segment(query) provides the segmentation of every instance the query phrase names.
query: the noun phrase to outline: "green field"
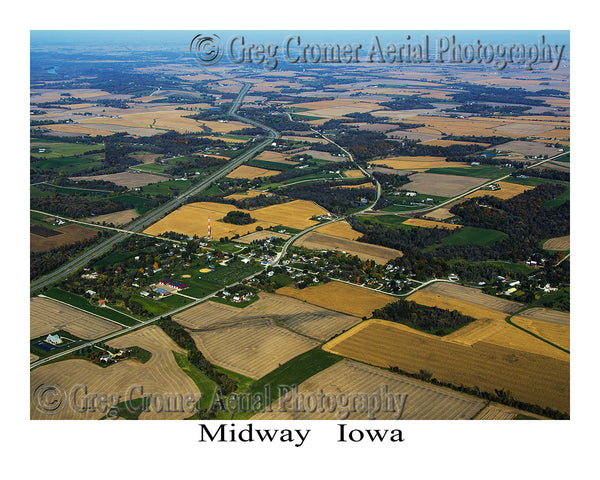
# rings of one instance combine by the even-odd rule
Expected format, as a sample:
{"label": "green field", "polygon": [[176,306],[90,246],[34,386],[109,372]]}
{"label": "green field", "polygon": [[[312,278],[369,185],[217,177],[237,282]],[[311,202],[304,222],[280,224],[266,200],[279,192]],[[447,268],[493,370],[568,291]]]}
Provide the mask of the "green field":
{"label": "green field", "polygon": [[132,205],[139,214],[142,215],[155,208],[147,205],[148,200],[142,197],[130,194],[122,194],[110,198],[110,200],[119,203],[126,205]]}
{"label": "green field", "polygon": [[543,204],[544,207],[557,207],[570,200],[570,189],[567,189],[565,192],[558,196],[548,201]]}
{"label": "green field", "polygon": [[[31,142],[39,145],[33,146],[29,149],[32,156],[39,157],[43,157],[49,159],[54,159],[68,156],[69,157],[80,155],[90,151],[100,150],[104,149],[104,144],[82,144],[59,142],[48,140],[40,140],[32,139]],[[39,153],[39,148],[46,148],[43,153]]]}
{"label": "green field", "polygon": [[449,236],[443,239],[441,243],[448,245],[466,245],[471,244],[483,246],[488,246],[508,236],[504,233],[499,231],[466,226],[459,229]]}
{"label": "green field", "polygon": [[45,296],[67,303],[73,306],[105,318],[109,319],[126,326],[131,326],[139,324],[136,320],[127,316],[106,308],[99,307],[88,302],[88,300],[81,296],[70,292],[65,291],[55,287],[53,287],[44,292]]}
{"label": "green field", "polygon": [[186,355],[176,352],[172,352],[177,364],[195,383],[202,395],[201,404],[201,408],[204,410],[212,406],[216,387],[216,383],[209,378],[195,366],[189,362]]}
{"label": "green field", "polygon": [[140,191],[145,194],[155,195],[158,194],[166,195],[171,194],[178,194],[190,188],[191,186],[191,180],[170,180],[163,182],[150,184],[140,188]]}
{"label": "green field", "polygon": [[71,156],[65,157],[61,157],[32,162],[30,164],[32,171],[45,171],[50,170],[59,173],[70,175],[82,172],[92,167],[101,167],[104,161],[105,153],[97,153],[78,157]]}
{"label": "green field", "polygon": [[276,162],[274,162],[254,159],[245,163],[246,165],[258,168],[273,170],[289,170],[294,169],[297,165],[293,165]]}
{"label": "green field", "polygon": [[[418,209],[425,208],[429,206],[436,205],[448,199],[448,197],[443,197],[439,196],[422,194],[418,193],[415,197],[399,196],[400,197],[391,196],[386,196],[387,199],[398,203],[381,209],[381,211],[388,212],[397,212],[410,211]],[[432,199],[434,203],[425,203],[424,201],[429,198]],[[418,203],[415,205],[411,205],[411,202]]]}
{"label": "green field", "polygon": [[370,222],[372,224],[379,224],[384,225],[389,227],[412,228],[417,228],[410,226],[401,224],[410,217],[406,217],[397,215],[369,215],[367,216],[360,216],[354,217],[362,223]]}

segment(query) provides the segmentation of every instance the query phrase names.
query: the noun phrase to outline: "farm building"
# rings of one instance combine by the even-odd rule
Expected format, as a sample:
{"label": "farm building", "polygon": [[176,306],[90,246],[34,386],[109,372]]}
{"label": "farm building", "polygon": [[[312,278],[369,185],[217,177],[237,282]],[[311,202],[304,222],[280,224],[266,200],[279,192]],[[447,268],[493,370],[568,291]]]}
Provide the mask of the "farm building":
{"label": "farm building", "polygon": [[45,341],[54,345],[57,345],[62,343],[62,340],[58,334],[52,335],[53,334],[49,334],[46,339]]}
{"label": "farm building", "polygon": [[173,288],[177,290],[181,290],[187,288],[187,286],[185,283],[173,280],[168,279],[164,279],[160,281],[159,280],[158,285],[161,285]]}
{"label": "farm building", "polygon": [[168,293],[171,293],[166,290],[161,288],[155,288],[154,291],[156,293],[160,295],[160,296],[164,296],[170,294]]}

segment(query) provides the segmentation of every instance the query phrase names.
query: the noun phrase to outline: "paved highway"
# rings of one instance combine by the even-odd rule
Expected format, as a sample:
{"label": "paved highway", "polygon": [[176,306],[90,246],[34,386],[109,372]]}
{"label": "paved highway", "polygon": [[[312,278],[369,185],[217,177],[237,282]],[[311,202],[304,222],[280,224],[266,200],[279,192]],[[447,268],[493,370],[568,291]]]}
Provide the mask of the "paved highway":
{"label": "paved highway", "polygon": [[[132,232],[141,231],[167,213],[177,208],[189,198],[205,189],[218,179],[226,175],[260,151],[275,139],[280,137],[278,132],[255,121],[246,119],[235,113],[251,86],[250,84],[244,84],[240,92],[234,101],[228,113],[238,120],[262,128],[268,132],[268,137],[230,162],[222,169],[197,184],[181,195],[169,201],[146,215],[139,218],[128,226],[128,230]],[[59,280],[81,267],[91,260],[105,253],[118,243],[133,233],[120,232],[92,248],[48,275],[34,281],[30,283],[30,294]]]}

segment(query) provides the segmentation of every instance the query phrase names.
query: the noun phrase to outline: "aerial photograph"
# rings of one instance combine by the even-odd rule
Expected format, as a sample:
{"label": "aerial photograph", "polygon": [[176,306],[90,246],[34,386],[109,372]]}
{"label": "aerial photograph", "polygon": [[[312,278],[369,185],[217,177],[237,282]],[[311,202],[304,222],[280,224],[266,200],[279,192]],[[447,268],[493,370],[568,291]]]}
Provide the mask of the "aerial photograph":
{"label": "aerial photograph", "polygon": [[29,419],[37,420],[189,420],[206,425],[206,436],[226,435],[216,426],[283,419],[290,426],[328,421],[374,420],[373,426],[396,420],[567,420],[571,419],[570,320],[570,30],[336,30],[204,30],[31,30],[29,50],[29,277]]}

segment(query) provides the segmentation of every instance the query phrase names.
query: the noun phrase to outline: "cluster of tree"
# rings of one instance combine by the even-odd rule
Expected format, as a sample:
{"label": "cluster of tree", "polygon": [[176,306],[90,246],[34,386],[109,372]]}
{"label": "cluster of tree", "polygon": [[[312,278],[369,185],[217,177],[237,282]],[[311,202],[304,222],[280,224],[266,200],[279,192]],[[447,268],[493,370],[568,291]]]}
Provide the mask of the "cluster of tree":
{"label": "cluster of tree", "polygon": [[480,103],[468,103],[459,106],[443,110],[446,112],[452,112],[469,113],[481,116],[501,115],[506,116],[518,116],[523,114],[532,108],[530,106],[518,105],[492,105]]}
{"label": "cluster of tree", "polygon": [[546,168],[538,168],[530,169],[518,168],[520,169],[510,174],[515,177],[522,175],[539,178],[564,181],[570,181],[570,171],[562,171]]}
{"label": "cluster of tree", "polygon": [[165,169],[165,173],[175,176],[179,176],[190,171],[193,171],[217,167],[218,168],[223,166],[228,163],[228,160],[214,157],[191,156],[186,158],[183,160],[178,160],[174,165],[170,165]]}
{"label": "cluster of tree", "polygon": [[258,122],[276,130],[281,131],[287,130],[294,131],[309,131],[311,126],[305,123],[292,120],[291,121],[287,115],[288,114],[280,113],[273,107],[262,109],[250,107],[244,107],[240,113],[242,116]]}
{"label": "cluster of tree", "polygon": [[465,135],[446,135],[441,138],[447,140],[461,141],[465,142],[482,143],[490,144],[490,147],[493,147],[497,145],[506,143],[513,140],[513,139],[509,137],[493,136],[487,136]]}
{"label": "cluster of tree", "polygon": [[229,132],[229,134],[236,135],[253,136],[264,135],[265,131],[261,128],[255,127],[247,127],[241,129]]}
{"label": "cluster of tree", "polygon": [[228,212],[220,221],[237,225],[245,225],[250,224],[255,222],[255,219],[252,218],[249,213],[244,212],[236,210],[233,210]]}
{"label": "cluster of tree", "polygon": [[383,189],[396,189],[401,187],[410,181],[408,175],[404,175],[388,174],[377,171],[372,172],[372,174],[375,179],[380,183]]}
{"label": "cluster of tree", "polygon": [[444,335],[457,328],[468,324],[477,319],[462,314],[455,310],[453,311],[436,307],[424,306],[411,301],[400,299],[400,300],[373,311],[373,317],[404,324],[412,328],[426,331],[438,335]]}
{"label": "cluster of tree", "polygon": [[54,180],[54,184],[61,186],[91,189],[102,190],[110,190],[116,192],[123,192],[127,190],[127,187],[120,185],[116,185],[115,183],[105,180],[80,180],[74,181],[67,177],[63,176],[59,176]]}
{"label": "cluster of tree", "polygon": [[338,214],[345,214],[348,210],[359,207],[361,204],[365,204],[364,200],[370,202],[374,200],[376,194],[373,188],[359,188],[345,189],[339,188],[338,184],[326,181],[299,185],[294,185],[281,189],[282,193],[291,197],[306,200],[313,201],[329,211]]}
{"label": "cluster of tree", "polygon": [[544,100],[532,98],[532,92],[521,88],[513,87],[509,89],[464,83],[459,85],[464,90],[457,93],[451,94],[453,101],[460,103],[468,103],[472,102],[487,103],[491,102],[496,103],[512,104],[536,106],[547,106]]}
{"label": "cluster of tree", "polygon": [[47,197],[32,197],[30,200],[30,208],[43,211],[49,213],[74,218],[88,217],[92,215],[99,215],[111,213],[134,207],[133,205],[115,202],[104,198],[90,198],[80,195],[72,195],[56,194],[55,196]]}
{"label": "cluster of tree", "polygon": [[400,110],[423,109],[430,109],[435,108],[427,99],[423,98],[419,95],[414,95],[410,96],[400,96],[395,98],[391,101],[386,102],[382,102],[381,105],[388,108],[392,110]]}

